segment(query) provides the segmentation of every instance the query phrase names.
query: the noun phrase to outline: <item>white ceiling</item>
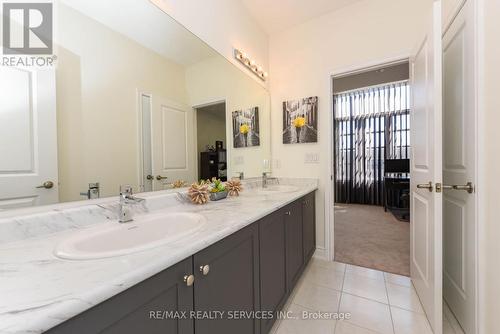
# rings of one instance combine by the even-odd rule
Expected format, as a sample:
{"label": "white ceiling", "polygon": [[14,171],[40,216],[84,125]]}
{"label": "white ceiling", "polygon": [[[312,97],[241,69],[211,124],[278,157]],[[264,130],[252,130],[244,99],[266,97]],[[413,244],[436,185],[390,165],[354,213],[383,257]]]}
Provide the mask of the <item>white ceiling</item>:
{"label": "white ceiling", "polygon": [[128,37],[146,47],[181,65],[188,66],[218,54],[215,51],[169,16],[147,0],[107,0],[103,1],[75,0],[63,0],[62,2],[112,29]]}
{"label": "white ceiling", "polygon": [[244,5],[249,11],[254,18],[268,34],[272,34],[302,23],[306,21],[362,0],[241,0]]}

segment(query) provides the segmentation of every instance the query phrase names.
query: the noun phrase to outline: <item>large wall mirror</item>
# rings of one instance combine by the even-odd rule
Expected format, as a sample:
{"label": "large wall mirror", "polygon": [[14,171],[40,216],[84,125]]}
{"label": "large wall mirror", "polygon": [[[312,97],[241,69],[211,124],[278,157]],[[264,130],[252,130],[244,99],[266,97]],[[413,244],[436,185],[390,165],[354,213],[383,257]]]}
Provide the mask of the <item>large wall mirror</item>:
{"label": "large wall mirror", "polygon": [[150,2],[145,0],[127,0],[118,2],[106,1],[62,0],[54,2],[57,66],[52,70],[6,67],[0,67],[0,210],[101,197],[117,196],[120,184],[131,184],[136,192],[168,189],[178,179],[190,183],[208,176],[229,178],[242,171],[246,177],[260,176],[270,158],[270,97],[263,85],[223,57]]}

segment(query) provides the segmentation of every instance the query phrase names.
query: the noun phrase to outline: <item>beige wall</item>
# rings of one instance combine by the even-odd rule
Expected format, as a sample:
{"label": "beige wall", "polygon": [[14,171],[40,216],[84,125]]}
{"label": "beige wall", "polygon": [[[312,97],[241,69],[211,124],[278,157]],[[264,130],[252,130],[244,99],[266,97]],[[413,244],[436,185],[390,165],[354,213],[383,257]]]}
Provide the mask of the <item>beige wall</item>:
{"label": "beige wall", "polygon": [[[237,68],[221,57],[214,57],[191,66],[186,69],[186,85],[191,106],[203,105],[212,102],[226,100],[226,133],[229,134],[227,143],[228,163],[228,177],[233,177],[235,172],[244,172],[245,177],[260,176],[263,171],[262,159],[270,159],[270,100],[268,92]],[[232,111],[254,107],[259,107],[260,134],[260,146],[243,148],[233,148],[232,133]]]}
{"label": "beige wall", "polygon": [[[373,1],[365,0],[309,21],[278,34],[270,36],[270,84],[272,103],[272,151],[274,163],[273,171],[274,175],[297,177],[316,177],[320,179],[319,190],[317,194],[317,242],[320,256],[322,248],[327,246],[325,219],[325,203],[332,205],[333,199],[325,198],[325,188],[329,186],[329,165],[328,154],[331,149],[330,124],[331,105],[330,82],[329,74],[336,71],[387,59],[408,56],[424,32],[424,25],[431,9],[432,0],[402,0],[398,1],[388,0]],[[282,120],[282,101],[308,96],[319,96],[319,128],[317,144],[283,145],[281,136]],[[306,153],[314,153],[319,155],[319,164],[304,164]]]}
{"label": "beige wall", "polygon": [[82,15],[67,6],[62,5],[58,6],[58,65],[56,73],[57,85],[57,100],[60,201],[84,199],[78,193],[86,191],[89,182],[101,182],[101,197],[116,195],[120,184],[131,184],[137,187],[138,175],[138,133],[137,90],[142,90],[178,103],[186,104],[186,98],[184,68],[139,45],[133,41]]}
{"label": "beige wall", "polygon": [[[210,0],[206,1],[194,0],[151,0],[155,3],[171,16],[213,48],[231,62],[238,67],[243,68],[241,64],[233,58],[233,48],[239,48],[243,50],[265,69],[268,69],[268,36],[248,12],[244,6],[240,1],[228,0]],[[260,85],[266,85],[262,81],[250,73],[246,73],[249,77]]]}
{"label": "beige wall", "polygon": [[480,301],[479,305],[482,316],[479,320],[482,334],[500,333],[500,322],[498,318],[500,307],[500,224],[499,212],[500,194],[500,180],[498,176],[498,166],[500,166],[500,154],[498,146],[500,139],[500,133],[498,129],[500,122],[500,102],[499,98],[500,76],[500,46],[499,39],[500,25],[498,15],[500,11],[500,2],[491,0],[479,0],[479,7],[479,82],[479,156],[480,162],[478,192],[479,196],[479,225],[480,283],[483,287],[480,291]]}

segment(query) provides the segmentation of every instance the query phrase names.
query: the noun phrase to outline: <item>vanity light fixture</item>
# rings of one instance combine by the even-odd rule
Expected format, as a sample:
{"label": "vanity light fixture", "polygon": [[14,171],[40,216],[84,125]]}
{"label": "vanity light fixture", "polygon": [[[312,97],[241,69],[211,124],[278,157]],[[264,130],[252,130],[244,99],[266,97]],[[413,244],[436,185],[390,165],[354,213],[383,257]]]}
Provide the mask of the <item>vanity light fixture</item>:
{"label": "vanity light fixture", "polygon": [[262,66],[256,64],[255,60],[249,58],[249,57],[246,53],[241,50],[235,48],[234,51],[234,57],[241,63],[261,79],[261,80],[265,81],[268,76],[268,73],[263,70]]}

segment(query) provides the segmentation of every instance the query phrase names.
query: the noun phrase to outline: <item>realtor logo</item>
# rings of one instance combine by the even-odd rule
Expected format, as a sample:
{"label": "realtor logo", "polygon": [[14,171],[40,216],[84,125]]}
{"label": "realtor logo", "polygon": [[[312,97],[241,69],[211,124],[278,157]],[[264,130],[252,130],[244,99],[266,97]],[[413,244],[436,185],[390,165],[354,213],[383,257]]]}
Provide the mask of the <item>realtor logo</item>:
{"label": "realtor logo", "polygon": [[50,55],[53,51],[53,3],[18,3],[10,2],[8,3],[3,3],[3,55]]}

